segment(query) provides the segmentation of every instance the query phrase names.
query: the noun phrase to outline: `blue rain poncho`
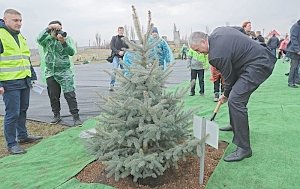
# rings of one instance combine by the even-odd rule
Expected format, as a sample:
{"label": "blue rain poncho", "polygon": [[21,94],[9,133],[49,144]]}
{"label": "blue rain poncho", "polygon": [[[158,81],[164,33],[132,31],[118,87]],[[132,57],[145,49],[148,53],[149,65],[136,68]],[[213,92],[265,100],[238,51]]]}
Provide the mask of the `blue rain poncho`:
{"label": "blue rain poncho", "polygon": [[[152,50],[152,51],[149,56],[149,58],[158,59],[159,63],[159,65],[163,67],[164,71],[168,66],[168,65],[172,63],[174,60],[172,51],[169,46],[167,42],[164,39],[160,38],[157,40],[160,40],[157,44]],[[155,43],[157,39],[152,37],[151,35],[149,38],[149,43]]]}

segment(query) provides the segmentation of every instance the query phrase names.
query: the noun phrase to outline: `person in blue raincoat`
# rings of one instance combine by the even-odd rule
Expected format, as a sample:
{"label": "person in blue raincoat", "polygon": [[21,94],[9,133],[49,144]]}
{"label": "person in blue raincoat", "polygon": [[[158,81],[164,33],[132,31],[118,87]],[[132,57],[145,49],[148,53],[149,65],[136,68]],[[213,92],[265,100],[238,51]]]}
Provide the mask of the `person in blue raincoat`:
{"label": "person in blue raincoat", "polygon": [[173,62],[174,58],[173,59],[173,54],[167,42],[159,36],[157,27],[153,27],[152,30],[151,35],[149,38],[149,43],[155,43],[157,39],[159,41],[156,46],[152,49],[152,53],[150,53],[149,57],[154,59],[158,59],[159,63],[159,64],[164,70]]}

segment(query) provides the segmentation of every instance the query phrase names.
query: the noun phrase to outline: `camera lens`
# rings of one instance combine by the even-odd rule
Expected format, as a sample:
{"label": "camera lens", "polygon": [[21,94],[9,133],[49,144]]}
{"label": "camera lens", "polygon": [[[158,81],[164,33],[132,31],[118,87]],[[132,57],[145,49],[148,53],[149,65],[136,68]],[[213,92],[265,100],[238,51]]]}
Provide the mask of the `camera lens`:
{"label": "camera lens", "polygon": [[64,31],[61,30],[57,31],[57,34],[59,34],[63,36],[64,37],[68,36],[66,35],[68,34]]}

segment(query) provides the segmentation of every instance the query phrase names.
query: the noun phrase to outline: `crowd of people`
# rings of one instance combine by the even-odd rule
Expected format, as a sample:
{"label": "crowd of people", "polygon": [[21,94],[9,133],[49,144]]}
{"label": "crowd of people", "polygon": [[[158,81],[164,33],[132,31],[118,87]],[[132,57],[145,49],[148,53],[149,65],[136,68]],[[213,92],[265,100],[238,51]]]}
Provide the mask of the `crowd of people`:
{"label": "crowd of people", "polygon": [[[300,83],[299,76],[300,54],[300,20],[290,28],[290,35],[286,35],[283,40],[279,40],[275,33],[266,41],[260,31],[252,32],[250,20],[245,22],[239,27],[218,27],[209,35],[203,32],[193,32],[188,39],[188,45],[183,45],[181,51],[181,59],[186,62],[191,75],[191,83],[190,96],[195,96],[196,81],[198,77],[199,95],[204,96],[204,72],[210,67],[213,84],[213,101],[228,102],[230,125],[222,131],[234,131],[233,143],[237,146],[233,152],[223,159],[228,162],[239,161],[252,156],[252,149],[250,144],[248,114],[247,105],[251,95],[272,73],[277,58],[289,57],[290,61],[290,69],[288,81],[288,87],[297,88]],[[25,143],[31,143],[43,137],[28,135],[26,127],[26,113],[29,106],[30,88],[36,84],[36,75],[30,60],[30,51],[26,41],[20,31],[22,24],[22,18],[21,13],[13,9],[6,9],[3,17],[0,21],[0,95],[2,95],[5,106],[4,131],[8,151],[12,154],[21,154],[27,152],[18,144]],[[53,118],[50,123],[55,125],[61,121],[60,112],[60,96],[62,92],[69,106],[69,110],[73,117],[74,127],[81,124],[75,90],[73,64],[70,57],[77,52],[73,41],[62,29],[62,23],[57,20],[53,20],[41,32],[37,39],[40,49],[42,77],[46,84],[51,107],[53,114]],[[133,64],[132,59],[133,55],[129,53],[127,44],[122,39],[124,35],[124,27],[118,27],[116,35],[112,37],[110,44],[112,52],[112,74],[109,85],[109,91],[114,91],[116,82],[116,69],[123,69],[123,64],[129,66]],[[156,44],[149,56],[158,61],[160,67],[164,70],[173,62],[173,54],[167,42],[159,36],[158,27],[153,27],[148,42]],[[129,73],[125,70],[125,74]]]}

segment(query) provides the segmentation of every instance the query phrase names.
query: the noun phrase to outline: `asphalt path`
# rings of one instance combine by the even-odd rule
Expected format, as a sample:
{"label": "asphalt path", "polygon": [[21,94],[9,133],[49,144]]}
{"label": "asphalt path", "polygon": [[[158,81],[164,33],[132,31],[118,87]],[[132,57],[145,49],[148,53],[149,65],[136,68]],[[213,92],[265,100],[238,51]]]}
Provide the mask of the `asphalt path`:
{"label": "asphalt path", "polygon": [[[100,107],[104,102],[99,96],[99,94],[105,96],[114,94],[108,90],[110,79],[110,77],[104,70],[110,71],[112,65],[109,63],[95,63],[89,64],[76,65],[75,69],[76,96],[78,104],[80,117],[83,122],[88,119],[100,115]],[[53,115],[51,109],[46,87],[41,81],[40,72],[40,68],[36,66],[35,70],[37,74],[38,80],[39,85],[45,89],[41,94],[31,91],[30,106],[27,112],[27,118],[33,120],[49,123]],[[174,65],[173,70],[166,83],[167,87],[173,86],[180,83],[190,79],[190,73],[186,67],[186,61],[177,60]],[[67,103],[64,97],[61,93],[61,115],[62,119],[61,124],[69,126],[73,124],[73,119],[69,111]],[[1,95],[0,100],[0,114],[4,115],[5,111],[5,107]]]}

